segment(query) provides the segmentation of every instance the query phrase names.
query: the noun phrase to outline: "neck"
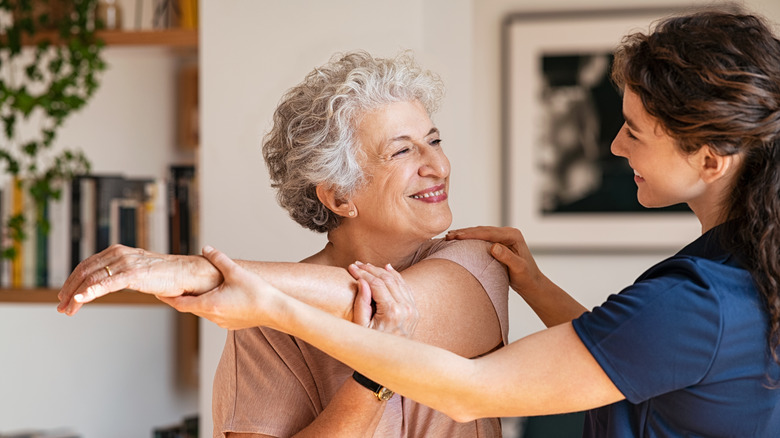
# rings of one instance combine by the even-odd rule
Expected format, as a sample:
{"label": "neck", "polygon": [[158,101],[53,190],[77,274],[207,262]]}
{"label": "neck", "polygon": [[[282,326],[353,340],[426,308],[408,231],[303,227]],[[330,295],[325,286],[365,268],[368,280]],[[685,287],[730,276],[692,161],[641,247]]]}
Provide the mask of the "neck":
{"label": "neck", "polygon": [[402,265],[419,247],[424,242],[419,240],[409,240],[403,241],[395,236],[387,236],[381,233],[365,233],[343,224],[336,229],[328,233],[328,242],[323,250],[316,256],[320,263],[346,268],[349,264],[359,261],[377,266],[384,266],[388,264],[395,266]]}
{"label": "neck", "polygon": [[697,217],[701,225],[701,230],[702,234],[723,223],[728,219],[727,194],[732,187],[730,179],[722,179],[710,185],[709,189],[696,199],[688,202],[688,205]]}

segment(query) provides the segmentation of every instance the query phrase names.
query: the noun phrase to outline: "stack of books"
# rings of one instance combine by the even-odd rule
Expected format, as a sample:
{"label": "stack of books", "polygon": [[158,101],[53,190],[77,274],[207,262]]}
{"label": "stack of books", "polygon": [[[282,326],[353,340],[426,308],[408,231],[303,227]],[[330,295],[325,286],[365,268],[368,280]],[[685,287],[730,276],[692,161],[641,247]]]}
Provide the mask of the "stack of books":
{"label": "stack of books", "polygon": [[[51,199],[42,212],[48,219],[50,227],[48,234],[35,224],[35,211],[24,188],[15,183],[7,184],[2,190],[0,212],[3,221],[4,247],[16,244],[16,255],[14,259],[0,261],[0,287],[13,288],[59,288],[73,269],[84,259],[115,244],[141,248],[160,253],[189,254],[197,250],[198,206],[197,185],[194,166],[172,166],[166,179],[138,178],[115,174],[93,174],[80,176],[63,185],[60,199]],[[24,211],[27,224],[27,238],[20,243],[11,242],[5,226],[9,215]]]}

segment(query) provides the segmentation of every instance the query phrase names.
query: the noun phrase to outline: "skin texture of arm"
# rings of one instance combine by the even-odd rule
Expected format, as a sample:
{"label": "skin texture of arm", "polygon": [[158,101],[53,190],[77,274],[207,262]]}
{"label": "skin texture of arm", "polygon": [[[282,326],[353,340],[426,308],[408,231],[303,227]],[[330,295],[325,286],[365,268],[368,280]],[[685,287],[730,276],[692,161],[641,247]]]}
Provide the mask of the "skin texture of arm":
{"label": "skin texture of arm", "polygon": [[[237,323],[268,326],[300,337],[376,381],[380,381],[397,392],[440,411],[459,421],[495,416],[523,416],[573,412],[613,403],[624,398],[583,345],[569,323],[564,323],[519,340],[501,349],[477,359],[468,359],[445,350],[365,328],[336,318],[282,293],[251,272],[241,268],[220,252],[208,248],[204,253],[223,273],[225,281],[211,294],[164,299],[180,311],[190,311],[226,327]],[[225,295],[244,297],[240,306],[219,301]]]}
{"label": "skin texture of arm", "polygon": [[[420,318],[413,339],[447,349],[466,357],[473,357],[490,351],[502,342],[498,319],[489,298],[480,284],[465,268],[451,261],[442,259],[427,259],[401,272],[403,277],[413,291]],[[85,303],[108,293],[124,289],[131,289],[164,297],[203,293],[219,285],[223,276],[202,256],[177,256],[152,254],[142,250],[116,245],[82,262],[68,279],[60,293],[60,311],[72,315]],[[337,317],[350,321],[358,283],[346,269],[328,266],[298,263],[238,261],[242,267],[264,278],[277,289]],[[107,275],[104,266],[111,266],[112,276]],[[78,302],[78,294],[86,297]]]}
{"label": "skin texture of arm", "polygon": [[[82,261],[68,278],[57,296],[61,300],[57,310],[72,316],[85,304],[106,294],[126,289],[166,297],[203,293],[219,285],[222,280],[220,272],[201,256],[191,256],[160,254],[120,245],[114,245],[109,248]],[[346,270],[328,266],[296,263],[243,261],[238,261],[243,267],[267,278],[279,289],[289,291],[298,298],[305,293],[314,300],[321,296],[320,301],[311,304],[337,316],[351,320],[352,304],[358,284]],[[111,276],[104,268],[110,266]]]}

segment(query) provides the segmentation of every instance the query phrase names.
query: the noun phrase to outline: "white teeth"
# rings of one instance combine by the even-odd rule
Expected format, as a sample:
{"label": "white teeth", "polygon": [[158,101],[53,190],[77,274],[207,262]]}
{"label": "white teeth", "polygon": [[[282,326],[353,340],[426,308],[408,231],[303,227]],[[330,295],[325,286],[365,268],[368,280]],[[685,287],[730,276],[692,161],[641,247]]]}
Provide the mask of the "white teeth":
{"label": "white teeth", "polygon": [[640,177],[641,179],[641,175],[634,170],[634,175]]}
{"label": "white teeth", "polygon": [[443,194],[445,190],[440,190],[433,192],[429,192],[422,195],[412,195],[411,198],[415,199],[428,198],[434,196],[439,196]]}

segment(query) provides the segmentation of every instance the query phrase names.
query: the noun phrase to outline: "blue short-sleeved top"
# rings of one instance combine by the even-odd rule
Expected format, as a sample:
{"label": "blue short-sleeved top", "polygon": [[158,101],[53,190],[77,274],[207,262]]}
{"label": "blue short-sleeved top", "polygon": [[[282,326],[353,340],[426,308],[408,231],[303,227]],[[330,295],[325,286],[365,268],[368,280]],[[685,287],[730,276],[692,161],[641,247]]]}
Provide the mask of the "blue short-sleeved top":
{"label": "blue short-sleeved top", "polygon": [[780,378],[780,368],[771,358],[768,341],[768,319],[765,306],[750,275],[733,255],[723,249],[718,234],[723,228],[715,227],[678,253],[649,269],[631,286],[612,296],[603,304],[572,322],[576,333],[612,381],[625,396],[627,400],[590,411],[587,416],[584,435],[596,437],[780,437],[780,389],[769,388],[773,381]]}

